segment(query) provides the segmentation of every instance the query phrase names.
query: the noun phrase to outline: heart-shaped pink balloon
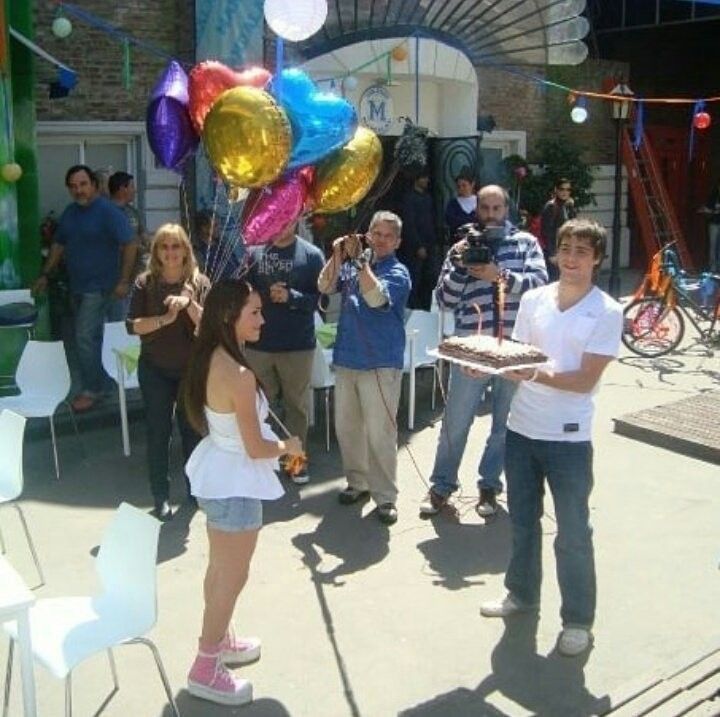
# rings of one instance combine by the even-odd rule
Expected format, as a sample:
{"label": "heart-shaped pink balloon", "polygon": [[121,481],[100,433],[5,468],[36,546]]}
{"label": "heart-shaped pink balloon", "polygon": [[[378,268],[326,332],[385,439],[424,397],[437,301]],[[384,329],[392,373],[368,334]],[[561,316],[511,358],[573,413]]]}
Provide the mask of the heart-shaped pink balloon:
{"label": "heart-shaped pink balloon", "polygon": [[314,168],[306,167],[290,172],[263,189],[251,191],[245,202],[242,219],[242,228],[245,244],[249,246],[265,244],[281,234],[299,218],[305,208],[310,186],[313,180]]}
{"label": "heart-shaped pink balloon", "polygon": [[250,86],[262,89],[267,85],[271,77],[271,73],[262,67],[251,67],[241,71],[236,71],[217,61],[205,61],[195,66],[191,71],[189,77],[189,110],[193,125],[198,133],[201,134],[205,118],[218,96],[228,89],[238,86]]}

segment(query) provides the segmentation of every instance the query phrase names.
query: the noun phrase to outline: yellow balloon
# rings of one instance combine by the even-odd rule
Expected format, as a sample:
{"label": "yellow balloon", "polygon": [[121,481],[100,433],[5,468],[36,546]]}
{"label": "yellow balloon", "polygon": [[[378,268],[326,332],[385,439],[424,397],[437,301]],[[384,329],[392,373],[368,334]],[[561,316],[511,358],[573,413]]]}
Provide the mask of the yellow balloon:
{"label": "yellow balloon", "polygon": [[320,162],[317,167],[312,193],[314,211],[318,213],[333,213],[347,210],[365,197],[378,176],[382,162],[382,146],[376,134],[367,128],[360,126],[351,140],[339,150]]}
{"label": "yellow balloon", "polygon": [[269,184],[281,174],[287,164],[290,154],[292,137],[290,124],[284,111],[266,91],[252,87],[238,86],[225,91],[214,102],[204,122],[202,136],[212,165],[229,184],[240,187],[255,188]]}

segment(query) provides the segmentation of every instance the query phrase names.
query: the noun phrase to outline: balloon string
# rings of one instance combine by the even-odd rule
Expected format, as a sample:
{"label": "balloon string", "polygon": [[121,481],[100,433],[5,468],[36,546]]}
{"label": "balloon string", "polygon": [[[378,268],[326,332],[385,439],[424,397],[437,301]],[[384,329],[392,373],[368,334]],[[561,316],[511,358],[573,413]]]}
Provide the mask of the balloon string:
{"label": "balloon string", "polygon": [[226,214],[225,222],[221,234],[216,254],[220,255],[220,261],[216,263],[216,269],[214,273],[214,282],[222,278],[223,273],[233,254],[234,246],[237,240],[232,233],[236,224],[236,217],[234,216],[237,212],[236,205],[228,201],[229,210]]}

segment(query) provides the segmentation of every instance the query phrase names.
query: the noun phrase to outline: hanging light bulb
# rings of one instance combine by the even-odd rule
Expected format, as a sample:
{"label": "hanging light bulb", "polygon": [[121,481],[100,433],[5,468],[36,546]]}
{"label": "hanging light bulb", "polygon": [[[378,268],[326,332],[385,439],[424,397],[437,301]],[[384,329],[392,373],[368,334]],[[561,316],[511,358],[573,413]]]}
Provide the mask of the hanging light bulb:
{"label": "hanging light bulb", "polygon": [[571,119],[574,123],[581,124],[585,122],[588,116],[587,103],[587,98],[582,96],[577,99],[573,108],[571,111]]}

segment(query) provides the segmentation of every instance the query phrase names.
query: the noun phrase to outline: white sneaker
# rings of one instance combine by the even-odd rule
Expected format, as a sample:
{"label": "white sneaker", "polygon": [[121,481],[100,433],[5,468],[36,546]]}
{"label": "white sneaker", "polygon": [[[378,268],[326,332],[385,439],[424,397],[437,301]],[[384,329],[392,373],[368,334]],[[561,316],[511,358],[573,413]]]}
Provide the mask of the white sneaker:
{"label": "white sneaker", "polygon": [[588,650],[593,642],[593,637],[591,631],[585,628],[564,628],[560,634],[557,645],[557,649],[562,655],[570,657],[578,656]]}
{"label": "white sneaker", "polygon": [[516,601],[509,592],[504,598],[486,602],[481,604],[480,611],[481,615],[485,617],[498,618],[503,618],[519,612],[527,611],[528,609]]}

